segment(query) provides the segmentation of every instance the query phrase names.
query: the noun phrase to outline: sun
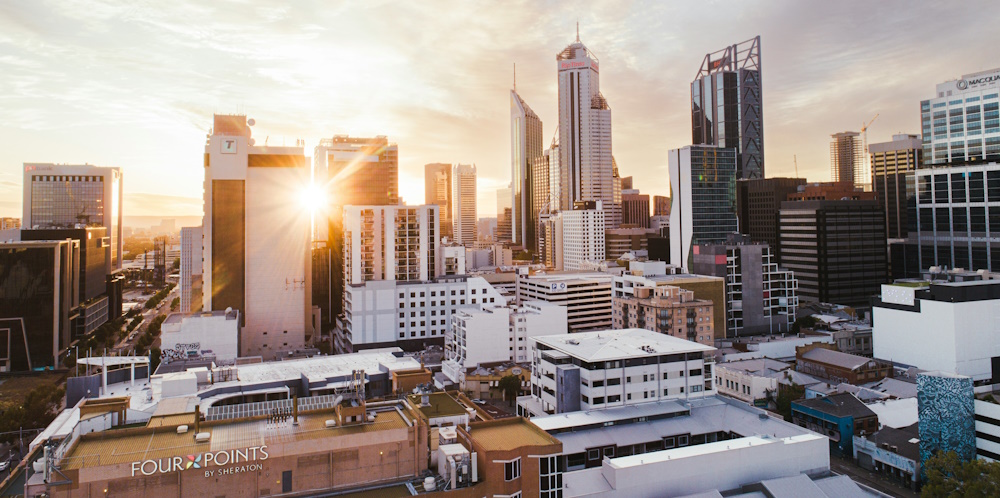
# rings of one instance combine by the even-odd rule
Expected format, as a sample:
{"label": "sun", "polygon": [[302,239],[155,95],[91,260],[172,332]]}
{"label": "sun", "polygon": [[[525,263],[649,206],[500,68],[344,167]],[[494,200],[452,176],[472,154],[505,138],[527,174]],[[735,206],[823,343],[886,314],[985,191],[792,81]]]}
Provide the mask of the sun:
{"label": "sun", "polygon": [[303,208],[314,214],[324,209],[326,204],[326,196],[324,191],[318,184],[308,184],[299,194],[299,202]]}

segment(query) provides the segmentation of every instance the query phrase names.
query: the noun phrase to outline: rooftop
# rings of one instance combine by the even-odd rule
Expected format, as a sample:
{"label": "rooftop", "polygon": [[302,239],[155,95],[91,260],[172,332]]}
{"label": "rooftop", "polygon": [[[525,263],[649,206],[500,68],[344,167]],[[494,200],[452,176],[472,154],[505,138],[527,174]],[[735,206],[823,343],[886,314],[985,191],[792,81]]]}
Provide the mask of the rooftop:
{"label": "rooftop", "polygon": [[853,370],[860,368],[873,360],[868,358],[823,348],[816,348],[802,354],[801,358],[807,360]]}
{"label": "rooftop", "polygon": [[632,329],[598,331],[594,332],[583,332],[566,335],[539,336],[534,338],[538,343],[546,345],[556,350],[585,361],[601,361],[681,353],[709,352],[714,351],[714,347],[708,346],[649,330],[632,328]]}
{"label": "rooftop", "polygon": [[856,418],[877,416],[874,412],[854,395],[849,393],[833,394],[833,395],[795,401],[792,403],[800,406],[810,408],[829,415],[840,418],[845,417],[854,417]]}
{"label": "rooftop", "polygon": [[790,368],[792,364],[768,358],[758,358],[756,359],[739,360],[716,364],[716,368],[723,368],[734,371],[742,371],[748,373],[758,373],[766,375],[775,372],[780,372]]}
{"label": "rooftop", "polygon": [[479,444],[487,451],[509,451],[525,446],[539,446],[560,445],[560,441],[539,428],[534,424],[521,417],[511,417],[505,419],[481,422],[477,422],[470,425],[470,438]]}
{"label": "rooftop", "polygon": [[[865,437],[880,447],[884,442],[890,446],[890,451],[911,460],[920,461],[919,446],[919,436],[918,423],[915,422],[907,426],[899,428],[885,427],[876,432]],[[896,447],[896,450],[891,450],[892,445]]]}
{"label": "rooftop", "polygon": [[448,417],[466,415],[469,413],[464,406],[456,401],[451,395],[445,392],[427,393],[429,406],[421,406],[421,399],[422,395],[418,394],[409,395],[408,398],[412,406],[416,408],[428,419],[440,417]]}

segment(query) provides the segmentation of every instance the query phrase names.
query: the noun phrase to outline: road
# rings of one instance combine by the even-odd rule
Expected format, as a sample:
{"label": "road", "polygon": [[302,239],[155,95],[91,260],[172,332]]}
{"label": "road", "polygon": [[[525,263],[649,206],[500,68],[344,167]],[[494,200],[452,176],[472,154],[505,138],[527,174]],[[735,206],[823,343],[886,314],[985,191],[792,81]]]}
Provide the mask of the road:
{"label": "road", "polygon": [[830,462],[831,470],[837,474],[846,475],[852,478],[855,482],[865,485],[889,496],[905,498],[916,498],[920,496],[918,493],[906,488],[882,475],[868,471],[855,464],[849,459],[845,459],[831,455]]}
{"label": "road", "polygon": [[[133,349],[134,342],[146,329],[155,317],[159,314],[170,314],[170,304],[174,298],[179,297],[180,285],[174,287],[168,295],[160,303],[156,308],[150,309],[143,308],[142,315],[143,321],[137,329],[137,333],[134,340],[130,340],[127,335],[121,342],[117,343],[115,349],[118,351],[129,351]],[[127,327],[127,325],[131,319],[125,322]]]}

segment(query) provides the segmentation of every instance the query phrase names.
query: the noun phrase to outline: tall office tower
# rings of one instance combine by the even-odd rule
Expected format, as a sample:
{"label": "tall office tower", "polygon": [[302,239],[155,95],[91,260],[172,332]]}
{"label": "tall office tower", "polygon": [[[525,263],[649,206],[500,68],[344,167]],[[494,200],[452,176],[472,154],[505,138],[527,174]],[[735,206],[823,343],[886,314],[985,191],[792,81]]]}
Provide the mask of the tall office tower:
{"label": "tall office tower", "polygon": [[795,311],[798,306],[797,289],[798,285],[793,272],[778,267],[776,255],[766,243],[752,243],[747,236],[735,234],[726,243],[701,245],[696,248],[691,271],[696,274],[726,278],[726,312],[728,333],[732,336],[753,335],[788,332],[796,319]]}
{"label": "tall office tower", "polygon": [[562,236],[563,238],[562,212],[557,212],[549,215],[543,216],[541,223],[541,231],[539,245],[539,261],[548,267],[557,270],[563,270],[563,249]]}
{"label": "tall office tower", "polygon": [[778,224],[778,214],[782,202],[788,200],[788,196],[797,192],[798,187],[806,184],[806,178],[756,178],[738,180],[736,193],[737,203],[737,215],[739,223],[740,232],[749,236],[752,241],[765,243],[773,249],[776,255],[780,254],[780,248],[777,228]]}
{"label": "tall office tower", "polygon": [[560,210],[571,210],[577,201],[601,201],[605,212],[605,219],[613,222],[614,196],[611,121],[611,110],[600,91],[599,80],[599,63],[596,57],[581,43],[578,36],[576,41],[567,47],[556,56],[558,74],[559,122]]}
{"label": "tall office tower", "polygon": [[122,268],[123,177],[121,169],[117,167],[101,167],[89,165],[60,165],[48,163],[24,163],[22,227],[27,228],[74,228],[78,225],[89,226],[102,226],[106,228],[110,241],[107,272]]}
{"label": "tall office tower", "polygon": [[908,209],[915,209],[915,196],[912,172],[921,165],[922,147],[921,138],[917,135],[900,134],[893,136],[892,142],[869,144],[869,153],[871,158],[873,190],[886,215],[887,238],[892,239],[905,239],[908,234]]}
{"label": "tall office tower", "polygon": [[453,183],[452,198],[454,233],[455,241],[470,248],[475,244],[477,237],[477,210],[476,201],[477,189],[476,185],[477,177],[476,166],[456,164],[453,169]]}
{"label": "tall office tower", "polygon": [[863,147],[859,132],[846,131],[830,135],[833,139],[830,144],[831,170],[831,177],[833,182],[850,182],[855,186],[863,188],[867,184],[864,170]]}
{"label": "tall office tower", "polygon": [[498,189],[496,193],[497,197],[497,230],[493,241],[503,243],[508,242],[512,242],[513,230],[514,207],[512,205],[512,187]]}
{"label": "tall office tower", "polygon": [[314,151],[314,182],[325,186],[329,207],[326,223],[321,222],[315,240],[319,242],[326,241],[329,257],[328,266],[330,270],[328,301],[316,304],[322,309],[323,330],[330,330],[337,316],[343,313],[344,272],[343,207],[350,205],[395,205],[399,203],[398,179],[398,146],[383,136],[371,138],[354,138],[344,135],[336,135],[332,138],[322,139]]}
{"label": "tall office tower", "polygon": [[922,142],[923,150],[922,154],[923,166],[982,161],[1000,161],[1000,73],[1000,68],[966,75],[959,79],[937,84],[935,98],[921,101]]}
{"label": "tall office tower", "polygon": [[610,217],[606,216],[607,227],[613,229],[620,227],[622,220],[622,179],[620,176],[618,166],[616,160],[612,156],[612,204],[610,212]]}
{"label": "tall office tower", "polygon": [[692,247],[699,244],[725,242],[728,235],[737,231],[735,182],[737,171],[737,149],[705,145],[693,145],[669,151],[668,167],[671,185],[670,234],[670,263],[688,269],[691,263]]}
{"label": "tall office tower", "polygon": [[439,206],[441,233],[441,237],[453,238],[453,225],[451,220],[452,212],[452,165],[445,163],[433,163],[425,165],[425,199],[424,204],[435,204]]}
{"label": "tall office tower", "polygon": [[888,269],[884,214],[876,200],[824,200],[820,201],[787,201],[782,203],[779,215],[779,235],[781,243],[781,266],[794,272],[799,284],[799,301],[804,302],[823,302],[854,306],[869,306],[871,297],[880,293],[880,286],[888,281]]}
{"label": "tall office tower", "polygon": [[549,170],[549,203],[547,211],[551,213],[558,212],[561,208],[561,200],[562,196],[560,158],[559,135],[558,126],[550,145],[543,153],[548,162]]}
{"label": "tall office tower", "polygon": [[345,273],[345,285],[358,284],[372,280],[388,280],[403,281],[428,280],[445,273],[440,263],[439,206],[432,204],[419,206],[348,206],[344,207]]}
{"label": "tall office tower", "polygon": [[202,286],[201,285],[203,249],[203,230],[201,226],[195,227],[181,227],[181,252],[180,279],[181,295],[180,312],[185,313],[192,313],[202,308],[197,304],[201,301]]}
{"label": "tall office tower", "polygon": [[706,55],[694,81],[691,85],[692,119],[692,145],[712,145],[735,149],[737,154],[737,178],[764,178],[764,148],[762,117],[761,63],[760,36]]}
{"label": "tall office tower", "polygon": [[536,158],[532,167],[532,197],[533,221],[535,224],[535,247],[534,251],[538,253],[542,250],[540,245],[543,237],[541,230],[542,220],[550,214],[554,209],[550,201],[551,195],[550,161],[549,150],[545,150],[541,155]]}
{"label": "tall office tower", "polygon": [[[518,94],[515,88],[510,91],[511,105],[511,174],[512,216],[511,220],[512,240],[514,245],[519,245],[532,252],[537,249],[537,238],[538,214],[542,207],[536,200],[536,175],[535,166],[542,154],[543,148],[542,122],[535,113]],[[498,210],[498,217],[503,213]]]}
{"label": "tall office tower", "polygon": [[572,270],[595,269],[595,265],[605,262],[605,217],[606,213],[600,201],[578,201],[572,210],[561,211],[563,234],[562,238],[563,250],[563,266],[565,270]]}
{"label": "tall office tower", "polygon": [[632,190],[633,188],[633,179],[632,175],[627,177],[621,177],[621,186],[623,191],[626,190]]}
{"label": "tall office tower", "polygon": [[650,228],[650,198],[648,194],[640,194],[637,189],[624,189],[622,195],[622,228]]}
{"label": "tall office tower", "polygon": [[296,200],[309,184],[309,172],[302,147],[280,147],[254,146],[246,117],[241,115],[215,115],[213,131],[205,148],[203,306],[204,311],[240,310],[245,321],[241,334],[240,355],[261,355],[269,359],[302,347],[313,333],[310,243],[311,233],[311,213]]}
{"label": "tall office tower", "polygon": [[669,216],[670,212],[670,206],[671,202],[670,197],[657,195],[653,197],[653,216]]}
{"label": "tall office tower", "polygon": [[4,345],[0,353],[0,372],[27,371],[60,367],[66,357],[65,353],[73,339],[73,316],[79,313],[80,244],[78,240],[59,240],[0,242],[0,344]]}

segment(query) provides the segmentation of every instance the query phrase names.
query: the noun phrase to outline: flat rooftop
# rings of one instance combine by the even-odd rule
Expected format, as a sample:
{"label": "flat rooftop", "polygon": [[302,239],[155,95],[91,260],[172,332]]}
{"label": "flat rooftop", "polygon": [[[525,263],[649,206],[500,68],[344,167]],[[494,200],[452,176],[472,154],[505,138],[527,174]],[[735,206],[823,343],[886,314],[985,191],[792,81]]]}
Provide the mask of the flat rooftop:
{"label": "flat rooftop", "polygon": [[445,392],[436,392],[425,395],[428,397],[429,406],[421,406],[421,399],[422,395],[418,394],[409,395],[408,398],[411,405],[422,413],[428,419],[440,417],[448,417],[466,415],[468,412],[463,405],[457,402],[452,396]]}
{"label": "flat rooftop", "polygon": [[539,343],[584,361],[601,361],[682,353],[707,352],[715,351],[716,348],[652,331],[634,328],[630,329],[583,332],[565,335],[540,336],[533,338]]}
{"label": "flat rooftop", "polygon": [[530,280],[553,282],[564,282],[568,283],[572,281],[586,282],[596,280],[600,280],[610,282],[614,276],[610,274],[601,272],[548,272],[544,273],[536,273],[525,277]]}
{"label": "flat rooftop", "polygon": [[481,422],[472,424],[470,428],[470,438],[481,445],[488,451],[509,451],[524,446],[540,446],[557,445],[561,442],[522,417],[512,417],[499,420]]}

